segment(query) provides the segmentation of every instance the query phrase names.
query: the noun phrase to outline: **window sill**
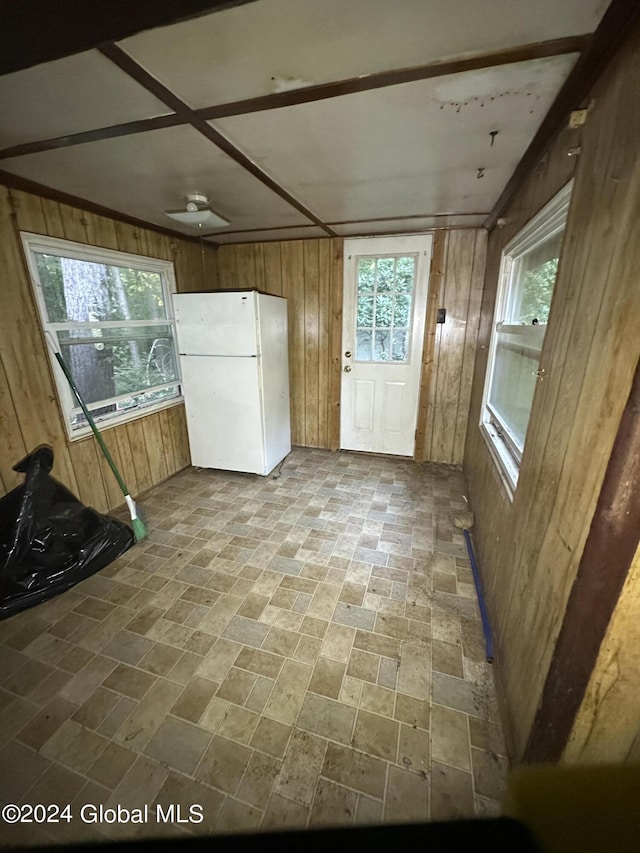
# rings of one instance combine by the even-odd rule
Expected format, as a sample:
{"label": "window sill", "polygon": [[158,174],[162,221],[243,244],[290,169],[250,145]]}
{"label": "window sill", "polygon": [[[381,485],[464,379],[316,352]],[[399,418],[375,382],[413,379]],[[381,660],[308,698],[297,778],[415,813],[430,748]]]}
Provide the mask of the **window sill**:
{"label": "window sill", "polygon": [[[180,405],[184,403],[184,398],[182,395],[156,404],[125,412],[118,416],[96,421],[96,426],[101,433],[124,424],[135,421],[158,412]],[[87,425],[77,429],[72,430],[67,422],[67,440],[70,443],[83,439],[93,434],[91,427]]]}
{"label": "window sill", "polygon": [[518,482],[519,470],[504,440],[500,437],[495,429],[489,424],[481,422],[480,427],[480,431],[486,443],[493,461],[497,469],[501,481],[503,485],[509,501],[513,502],[515,490]]}

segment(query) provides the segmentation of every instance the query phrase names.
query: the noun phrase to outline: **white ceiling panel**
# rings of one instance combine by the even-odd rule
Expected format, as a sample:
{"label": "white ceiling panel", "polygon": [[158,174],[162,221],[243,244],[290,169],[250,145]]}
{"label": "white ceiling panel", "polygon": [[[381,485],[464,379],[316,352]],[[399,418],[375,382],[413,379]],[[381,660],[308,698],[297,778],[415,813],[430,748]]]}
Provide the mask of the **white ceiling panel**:
{"label": "white ceiling panel", "polygon": [[166,217],[162,211],[181,208],[186,193],[198,191],[208,195],[212,209],[230,221],[232,230],[310,224],[306,218],[217,148],[191,127],[181,126],[49,151],[5,160],[2,165],[8,171],[50,187],[147,221],[191,235],[197,234],[197,230],[180,224]]}
{"label": "white ceiling panel", "polygon": [[299,239],[305,239],[328,237],[327,233],[322,229],[316,226],[306,227],[250,231],[238,233],[226,233],[222,231],[210,238],[211,242],[226,244],[271,241],[283,241]]}
{"label": "white ceiling panel", "polygon": [[151,73],[196,109],[282,90],[364,75],[386,70],[425,64],[440,59],[493,51],[529,43],[593,32],[608,5],[606,0],[396,0],[258,0],[235,8],[143,33],[123,41],[120,45]]}
{"label": "white ceiling panel", "polygon": [[463,227],[474,228],[482,226],[489,211],[485,213],[473,214],[453,214],[446,216],[439,216],[419,217],[408,219],[384,220],[372,222],[348,223],[337,225],[331,225],[332,230],[340,236],[365,236],[403,233],[402,234],[418,233],[437,228],[446,228]]}
{"label": "white ceiling panel", "polygon": [[164,104],[97,51],[90,51],[0,77],[0,114],[2,118],[0,129],[0,147],[4,148],[23,143],[52,138],[171,113]]}
{"label": "white ceiling panel", "polygon": [[[211,123],[260,165],[274,179],[326,222],[357,221],[374,218],[459,212],[477,213],[490,210],[528,145],[577,57],[573,55],[532,61],[396,86],[322,101],[217,120]],[[498,130],[492,146],[490,131]]]}

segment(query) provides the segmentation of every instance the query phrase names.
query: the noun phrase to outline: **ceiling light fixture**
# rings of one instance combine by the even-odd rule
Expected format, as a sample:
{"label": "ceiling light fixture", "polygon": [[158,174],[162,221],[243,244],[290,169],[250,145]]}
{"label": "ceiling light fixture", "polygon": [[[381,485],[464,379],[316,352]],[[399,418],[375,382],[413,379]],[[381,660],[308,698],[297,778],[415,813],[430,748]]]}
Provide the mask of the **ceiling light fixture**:
{"label": "ceiling light fixture", "polygon": [[173,211],[165,211],[166,215],[184,225],[195,228],[202,228],[205,226],[212,228],[219,228],[228,226],[230,222],[212,211],[209,207],[209,200],[207,196],[200,193],[191,193],[186,195],[186,204],[184,209]]}

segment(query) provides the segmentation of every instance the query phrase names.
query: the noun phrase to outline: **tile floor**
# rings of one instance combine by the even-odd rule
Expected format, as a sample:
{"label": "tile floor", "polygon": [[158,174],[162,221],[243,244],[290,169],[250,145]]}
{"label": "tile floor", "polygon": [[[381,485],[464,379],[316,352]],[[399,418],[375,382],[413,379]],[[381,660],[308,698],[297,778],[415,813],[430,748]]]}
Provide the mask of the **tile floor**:
{"label": "tile floor", "polygon": [[[477,600],[461,534],[449,523],[450,512],[463,508],[464,476],[455,468],[353,454],[294,449],[277,479],[190,469],[151,491],[143,502],[152,535],[106,569],[52,601],[0,623],[0,796],[2,803],[71,805],[71,822],[3,826],[0,843],[46,843],[345,824],[432,820],[498,813],[506,766],[490,667],[485,663]],[[79,816],[83,804],[151,809],[148,824],[84,823]],[[200,805],[205,819],[199,824],[157,824],[155,805]]]}

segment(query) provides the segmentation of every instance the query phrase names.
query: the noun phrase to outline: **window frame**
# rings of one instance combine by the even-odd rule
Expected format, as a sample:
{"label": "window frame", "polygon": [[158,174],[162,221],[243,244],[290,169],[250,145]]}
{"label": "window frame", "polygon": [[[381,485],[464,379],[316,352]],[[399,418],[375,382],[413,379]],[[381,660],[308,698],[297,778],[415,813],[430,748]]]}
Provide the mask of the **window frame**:
{"label": "window frame", "polygon": [[[117,414],[91,415],[102,430],[124,424],[179,404],[184,401],[177,343],[175,314],[172,297],[177,291],[174,264],[170,261],[95,246],[23,231],[20,235],[40,325],[51,364],[61,415],[69,442],[82,439],[91,434],[91,427],[87,424],[74,427],[71,419],[81,410],[57,361],[49,341],[52,336],[59,351],[60,345],[57,333],[63,327],[73,326],[78,328],[107,327],[147,327],[155,325],[170,328],[176,367],[176,377],[174,381],[143,390],[147,392],[165,387],[178,386],[177,395],[167,399],[131,407]],[[49,322],[44,294],[37,267],[36,256],[41,253],[77,260],[159,274],[168,316],[159,320],[125,320],[93,322]],[[132,398],[135,394],[130,392],[123,395],[115,395],[108,399],[108,405]],[[88,404],[89,411],[104,406],[106,401],[100,401],[100,405]]]}
{"label": "window frame", "polygon": [[[535,374],[540,375],[539,364],[548,322],[531,325],[512,322],[513,313],[522,284],[521,279],[515,279],[518,261],[525,255],[566,228],[573,185],[572,179],[506,243],[502,250],[497,292],[485,378],[479,426],[507,493],[512,501],[517,486],[522,458],[526,444],[526,433],[521,451],[515,438],[489,402],[494,374],[499,333],[519,335],[523,338],[523,349],[527,347],[527,343],[535,342],[535,350],[538,354],[538,369]],[[556,278],[551,299],[552,303],[564,248],[563,238]],[[535,399],[535,390],[531,408]]]}

